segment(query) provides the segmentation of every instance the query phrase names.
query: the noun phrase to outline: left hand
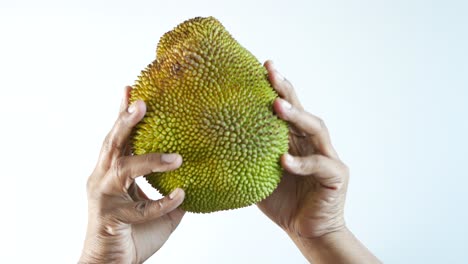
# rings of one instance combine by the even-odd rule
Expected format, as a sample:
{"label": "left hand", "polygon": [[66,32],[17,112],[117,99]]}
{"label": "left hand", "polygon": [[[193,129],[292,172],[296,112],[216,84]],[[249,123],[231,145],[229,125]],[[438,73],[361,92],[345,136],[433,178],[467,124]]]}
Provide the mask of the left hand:
{"label": "left hand", "polygon": [[288,122],[290,126],[290,136],[289,153],[282,156],[280,161],[284,170],[282,179],[277,188],[271,195],[257,205],[261,211],[288,233],[292,237],[314,239],[346,228],[344,218],[344,207],[349,176],[348,168],[339,158],[337,153],[332,146],[328,130],[322,120],[304,110],[290,82],[283,77],[275,70],[271,61],[267,61],[265,64],[271,84],[281,97],[275,100],[273,107],[278,117]]}
{"label": "left hand", "polygon": [[87,182],[88,202],[88,225],[84,248],[81,256],[80,263],[141,263],[155,253],[166,241],[178,225],[184,215],[184,211],[177,208],[183,201],[185,195],[183,190],[178,188],[168,196],[156,201],[148,199],[135,182],[136,177],[158,171],[162,172],[176,169],[182,164],[182,157],[177,154],[164,154],[154,153],[137,156],[131,156],[131,149],[129,145],[129,139],[132,129],[145,115],[146,107],[143,101],[137,101],[128,107],[130,87],[126,87],[124,99],[121,106],[119,118],[105,140],[97,166]]}

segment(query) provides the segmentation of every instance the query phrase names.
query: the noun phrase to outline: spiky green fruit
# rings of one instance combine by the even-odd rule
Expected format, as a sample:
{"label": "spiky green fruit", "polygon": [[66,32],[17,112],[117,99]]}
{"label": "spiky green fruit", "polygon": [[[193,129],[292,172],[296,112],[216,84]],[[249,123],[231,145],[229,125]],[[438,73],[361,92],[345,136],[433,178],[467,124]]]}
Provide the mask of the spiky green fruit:
{"label": "spiky green fruit", "polygon": [[178,187],[184,189],[186,196],[181,208],[193,212],[210,212],[244,207],[260,201],[272,193],[281,179],[282,172],[279,162],[280,156],[288,150],[288,128],[286,123],[275,116],[272,111],[272,104],[277,95],[268,82],[266,70],[256,58],[236,41],[226,30],[219,21],[212,17],[204,18],[197,17],[184,22],[162,36],[157,48],[157,59],[142,72],[131,91],[131,102],[142,99],[147,105],[147,114],[136,128],[133,138],[134,153],[138,155],[155,152],[168,153],[179,153],[183,158],[183,165],[175,171],[149,174],[144,177],[165,196]]}

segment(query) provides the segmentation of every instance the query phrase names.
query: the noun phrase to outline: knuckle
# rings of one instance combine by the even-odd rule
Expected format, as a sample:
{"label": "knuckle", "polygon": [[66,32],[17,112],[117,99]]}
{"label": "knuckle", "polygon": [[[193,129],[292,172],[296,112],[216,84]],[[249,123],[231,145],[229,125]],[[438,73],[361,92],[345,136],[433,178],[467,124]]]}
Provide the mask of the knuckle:
{"label": "knuckle", "polygon": [[114,174],[115,174],[117,178],[119,178],[123,177],[124,172],[126,165],[126,159],[122,157],[115,160],[112,166]]}
{"label": "knuckle", "polygon": [[106,172],[100,169],[101,168],[96,168],[93,172],[88,178],[86,182],[86,189],[88,196],[89,197],[94,196],[97,194],[101,193],[102,181],[102,174],[103,176]]}
{"label": "knuckle", "polygon": [[124,142],[121,142],[117,139],[120,132],[125,125],[125,121],[122,112],[117,119],[113,127],[109,133],[106,137],[104,141],[103,146],[107,151],[111,151],[116,149],[120,149],[124,147]]}
{"label": "knuckle", "polygon": [[163,171],[163,165],[161,161],[161,155],[156,153],[153,153],[145,155],[144,160],[145,164],[151,168],[151,171],[154,172],[158,172]]}
{"label": "knuckle", "polygon": [[147,218],[152,218],[160,214],[164,214],[165,209],[166,210],[167,206],[165,206],[164,199],[159,199],[161,200],[153,201],[147,201],[149,200],[137,202],[135,205],[135,210],[136,217],[142,220],[149,219]]}
{"label": "knuckle", "polygon": [[297,107],[292,106],[287,115],[285,118],[289,121],[293,123],[303,122],[304,111],[296,108]]}
{"label": "knuckle", "polygon": [[107,136],[104,142],[103,147],[107,152],[111,152],[114,150],[118,150],[122,148],[123,147],[122,144],[117,141],[114,134],[112,132],[111,134]]}
{"label": "knuckle", "polygon": [[89,191],[93,186],[93,181],[91,175],[87,180],[86,185],[86,189]]}
{"label": "knuckle", "polygon": [[112,140],[112,130],[105,138],[102,144],[103,148],[104,151],[108,152],[111,148],[110,149],[111,144],[110,144]]}
{"label": "knuckle", "polygon": [[304,160],[300,159],[296,161],[297,163],[297,165],[298,171],[303,172],[305,172],[306,171],[308,167],[306,162]]}
{"label": "knuckle", "polygon": [[326,125],[324,120],[322,118],[318,117],[316,117],[318,125],[317,130],[318,128],[317,135],[322,140],[323,140],[327,138],[328,133],[328,129]]}
{"label": "knuckle", "polygon": [[89,195],[94,191],[95,187],[95,180],[91,177],[89,177],[86,183],[86,190],[88,195]]}
{"label": "knuckle", "polygon": [[288,109],[286,116],[287,114],[287,118],[296,120],[300,119],[300,115],[302,115],[302,111],[298,109],[292,105],[291,106],[289,110]]}
{"label": "knuckle", "polygon": [[144,158],[144,162],[150,164],[160,164],[161,162],[161,155],[158,153],[149,153],[151,154],[146,154]]}
{"label": "knuckle", "polygon": [[297,161],[297,163],[298,171],[302,173],[300,174],[312,174],[318,171],[320,167],[320,159],[318,156],[314,155],[307,158],[303,158]]}
{"label": "knuckle", "polygon": [[319,128],[322,130],[326,130],[326,126],[325,121],[321,118],[317,117],[319,125]]}
{"label": "knuckle", "polygon": [[334,185],[336,189],[344,189],[347,184],[349,177],[349,169],[344,163],[340,162],[339,163],[337,166],[338,166],[338,170],[336,175]]}
{"label": "knuckle", "polygon": [[293,92],[294,89],[292,85],[288,79],[284,78],[281,80],[276,80],[273,84],[276,89],[280,94],[281,95],[285,96],[289,96],[291,92]]}

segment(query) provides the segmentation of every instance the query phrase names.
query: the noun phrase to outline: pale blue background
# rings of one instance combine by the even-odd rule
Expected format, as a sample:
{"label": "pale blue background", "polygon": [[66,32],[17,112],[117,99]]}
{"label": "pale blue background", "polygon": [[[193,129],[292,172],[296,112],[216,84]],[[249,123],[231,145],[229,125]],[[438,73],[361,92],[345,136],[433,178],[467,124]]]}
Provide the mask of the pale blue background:
{"label": "pale blue background", "polygon": [[[468,176],[468,5],[466,1],[253,1],[100,1],[0,1],[0,112],[2,124],[1,136],[2,211],[0,263],[72,263],[78,260],[86,227],[86,205],[85,182],[95,163],[102,140],[116,117],[123,85],[132,84],[141,69],[154,59],[156,43],[162,34],[190,17],[213,15],[221,21],[237,40],[261,60],[273,59],[280,70],[295,86],[306,108],[326,121],[336,149],[351,169],[351,179],[346,207],[346,217],[349,228],[385,263],[468,263],[468,200],[467,196]],[[169,241],[148,263],[302,263],[306,262],[286,235],[254,207],[206,215],[188,214]]]}

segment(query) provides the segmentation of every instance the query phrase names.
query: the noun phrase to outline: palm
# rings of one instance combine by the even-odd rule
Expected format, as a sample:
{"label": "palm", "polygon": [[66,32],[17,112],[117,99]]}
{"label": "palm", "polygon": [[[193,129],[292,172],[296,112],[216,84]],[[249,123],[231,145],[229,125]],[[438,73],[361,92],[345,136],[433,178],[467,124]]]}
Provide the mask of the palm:
{"label": "palm", "polygon": [[[162,247],[176,227],[184,213],[181,209],[177,209],[163,216],[152,221],[136,224],[119,223],[117,226],[119,239],[112,237],[113,241],[118,241],[122,244],[116,248],[119,252],[122,248],[123,252],[127,252],[123,258],[122,263],[132,263],[138,253],[137,259],[147,259]],[[122,198],[122,203],[128,202],[129,200],[134,201],[138,201],[149,200],[145,197],[140,198],[138,195],[133,194],[130,196]],[[120,204],[118,201],[116,204]]]}
{"label": "palm", "polygon": [[[281,181],[276,190],[268,197],[257,205],[267,216],[284,229],[295,232],[304,233],[309,233],[314,230],[307,230],[311,226],[310,222],[318,217],[311,215],[320,211],[316,208],[319,203],[321,198],[320,191],[320,184],[312,177],[303,177],[295,175],[285,171]],[[290,138],[290,153],[297,156],[305,156],[313,154],[314,150],[310,146],[309,138],[301,136],[297,133],[295,128],[291,128],[292,132]]]}
{"label": "palm", "polygon": [[137,225],[130,227],[132,232],[135,235],[127,238],[129,239],[133,238],[133,243],[132,247],[136,248],[140,251],[139,254],[141,254],[141,259],[147,259],[160,249],[167,240],[175,228],[177,224],[171,219],[174,218],[180,219],[182,217],[173,215],[176,214],[183,214],[183,212],[179,210],[170,213],[164,216],[153,221]]}

